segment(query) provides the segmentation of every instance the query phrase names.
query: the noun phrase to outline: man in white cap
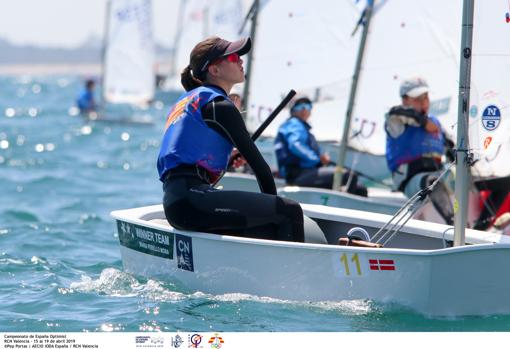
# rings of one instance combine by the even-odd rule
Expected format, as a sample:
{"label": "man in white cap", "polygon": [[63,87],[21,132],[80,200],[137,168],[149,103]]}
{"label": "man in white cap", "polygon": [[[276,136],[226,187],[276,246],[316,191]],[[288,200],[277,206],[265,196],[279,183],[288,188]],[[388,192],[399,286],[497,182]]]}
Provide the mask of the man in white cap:
{"label": "man in white cap", "polygon": [[[393,176],[394,188],[404,192],[407,197],[411,197],[419,191],[429,185],[437,178],[442,167],[442,157],[446,151],[445,143],[450,141],[445,136],[438,119],[428,114],[430,105],[428,93],[430,88],[423,78],[412,78],[402,81],[400,88],[400,95],[402,99],[402,105],[393,107],[386,115],[385,129],[387,134],[386,149],[386,159]],[[451,206],[446,188],[441,182],[436,188],[431,196],[433,203],[448,224],[453,223],[453,212],[448,209],[444,210],[444,206]]]}

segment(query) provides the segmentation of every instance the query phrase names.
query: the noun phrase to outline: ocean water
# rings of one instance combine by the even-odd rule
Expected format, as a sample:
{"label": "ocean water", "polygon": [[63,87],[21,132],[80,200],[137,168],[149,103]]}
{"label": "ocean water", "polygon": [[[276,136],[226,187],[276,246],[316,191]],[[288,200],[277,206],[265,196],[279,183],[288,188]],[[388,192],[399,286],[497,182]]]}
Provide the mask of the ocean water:
{"label": "ocean water", "polygon": [[174,284],[136,277],[123,272],[115,226],[109,214],[112,210],[160,203],[162,195],[155,164],[166,113],[175,95],[158,96],[159,101],[148,109],[129,111],[113,108],[108,112],[154,119],[154,125],[87,123],[72,109],[74,98],[83,82],[77,77],[70,76],[40,77],[0,77],[0,331],[350,331],[510,331],[510,316],[443,318],[429,318],[399,306],[379,304],[364,300],[344,302],[295,302],[237,294],[211,295],[198,292],[187,293]]}

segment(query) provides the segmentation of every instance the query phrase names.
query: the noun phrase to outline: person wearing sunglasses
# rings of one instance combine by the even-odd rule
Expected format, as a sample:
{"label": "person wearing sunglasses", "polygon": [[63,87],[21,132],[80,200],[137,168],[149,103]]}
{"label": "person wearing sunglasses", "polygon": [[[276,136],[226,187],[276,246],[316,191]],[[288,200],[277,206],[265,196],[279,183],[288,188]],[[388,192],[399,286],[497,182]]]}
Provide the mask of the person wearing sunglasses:
{"label": "person wearing sunglasses", "polygon": [[[312,106],[312,102],[306,95],[295,99],[290,110],[291,116],[279,127],[277,135],[274,145],[279,171],[279,175],[285,179],[287,184],[292,185],[332,189],[335,168],[327,153],[322,153],[317,141],[311,131],[311,125],[307,122],[311,116]],[[357,175],[349,172],[345,172],[342,177],[342,185],[348,185],[347,192],[358,195],[367,196],[367,188],[358,183]]]}
{"label": "person wearing sunglasses", "polygon": [[[232,42],[214,36],[197,44],[190,54],[190,62],[181,75],[181,82],[186,91],[176,102],[169,113],[157,163],[159,177],[163,184],[163,204],[166,217],[170,224],[179,229],[255,238],[300,242],[304,242],[303,213],[298,203],[277,196],[275,183],[270,169],[250,137],[240,113],[228,96],[233,86],[245,80],[241,56],[251,49],[251,39],[247,38]],[[213,187],[227,168],[230,158],[238,158],[238,151],[243,159],[234,161],[234,166],[247,162],[253,170],[262,193],[220,190]]]}

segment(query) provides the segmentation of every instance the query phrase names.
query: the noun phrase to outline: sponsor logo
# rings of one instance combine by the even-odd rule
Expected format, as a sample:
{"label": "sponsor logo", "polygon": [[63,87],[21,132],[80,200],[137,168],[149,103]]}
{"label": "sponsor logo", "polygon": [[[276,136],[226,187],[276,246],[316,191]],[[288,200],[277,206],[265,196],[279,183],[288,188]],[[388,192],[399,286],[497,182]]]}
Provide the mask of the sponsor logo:
{"label": "sponsor logo", "polygon": [[159,336],[158,337],[146,336],[136,336],[135,338],[136,348],[163,348],[164,346],[164,338]]}
{"label": "sponsor logo", "polygon": [[185,108],[187,104],[191,99],[193,97],[188,97],[184,98],[180,101],[176,103],[171,111],[168,116],[165,126],[165,130],[172,124],[173,124],[183,117],[185,114]]}
{"label": "sponsor logo", "polygon": [[211,337],[208,342],[213,349],[219,349],[221,348],[224,341],[218,334],[215,334],[215,336]]}
{"label": "sponsor logo", "polygon": [[380,259],[369,259],[369,262],[370,270],[378,270],[376,271],[390,270],[394,271],[395,269],[395,265],[394,260]]}
{"label": "sponsor logo", "polygon": [[501,120],[501,113],[498,107],[494,105],[488,105],[484,110],[482,114],[482,119],[481,117],[483,127],[487,130],[489,131],[493,131],[494,130],[498,127]]}
{"label": "sponsor logo", "polygon": [[201,348],[204,347],[199,344],[202,342],[202,336],[198,334],[194,334],[192,335],[188,335],[188,348]]}
{"label": "sponsor logo", "polygon": [[476,105],[472,105],[469,111],[470,117],[475,118],[478,114],[478,107]]}
{"label": "sponsor logo", "polygon": [[164,338],[162,337],[153,337],[155,338],[151,338],[151,343],[156,345],[161,344],[165,343],[164,342]]}
{"label": "sponsor logo", "polygon": [[182,337],[177,334],[176,336],[171,338],[171,346],[174,348],[180,348],[181,344],[182,346],[183,341]]}
{"label": "sponsor logo", "polygon": [[148,254],[164,258],[173,259],[174,234],[125,222],[117,221],[117,225],[120,243],[124,246],[137,251]]}
{"label": "sponsor logo", "polygon": [[150,338],[149,336],[136,336],[135,339],[136,344],[143,344],[147,342]]}
{"label": "sponsor logo", "polygon": [[193,253],[192,242],[192,238],[187,236],[176,234],[176,247],[177,263],[177,267],[184,270],[194,272]]}
{"label": "sponsor logo", "polygon": [[486,150],[489,146],[492,141],[492,137],[490,136],[489,136],[485,138],[484,143],[484,149]]}

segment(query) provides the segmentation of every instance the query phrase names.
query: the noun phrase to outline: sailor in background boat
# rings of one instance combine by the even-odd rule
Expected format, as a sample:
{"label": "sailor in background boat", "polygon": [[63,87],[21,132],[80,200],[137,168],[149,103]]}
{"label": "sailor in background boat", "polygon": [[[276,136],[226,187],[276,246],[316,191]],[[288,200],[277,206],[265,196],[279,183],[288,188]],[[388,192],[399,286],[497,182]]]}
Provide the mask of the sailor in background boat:
{"label": "sailor in background boat", "polygon": [[80,93],[76,101],[76,103],[81,113],[86,113],[95,112],[97,107],[94,95],[95,83],[93,79],[86,80],[84,89]]}
{"label": "sailor in background boat", "polygon": [[[302,96],[295,99],[290,110],[291,116],[279,127],[274,146],[280,175],[285,179],[287,184],[292,185],[323,188],[328,189],[332,188],[335,169],[334,164],[327,153],[322,153],[314,135],[310,131],[311,127],[308,121],[311,116],[312,102],[307,96]],[[347,184],[347,192],[358,195],[367,196],[367,189],[363,186],[357,183],[359,178],[353,173],[345,172],[342,177],[342,186]]]}
{"label": "sailor in background boat", "polygon": [[[400,88],[400,95],[402,99],[402,105],[392,107],[386,115],[385,129],[387,134],[386,145],[386,158],[388,166],[392,173],[394,189],[401,191],[409,198],[432,183],[439,175],[443,168],[442,158],[453,145],[442,129],[439,121],[436,117],[429,115],[430,100],[428,94],[430,88],[423,78],[416,77],[402,81]],[[435,188],[431,196],[433,204],[448,224],[453,224],[453,211],[446,186],[441,181]]]}
{"label": "sailor in background boat", "polygon": [[[159,177],[163,184],[164,195],[163,202],[166,218],[171,225],[179,229],[248,237],[300,242],[304,242],[303,213],[298,203],[277,196],[275,183],[270,169],[250,137],[240,112],[227,96],[234,84],[244,82],[244,73],[241,56],[251,49],[251,40],[247,38],[232,42],[213,36],[197,44],[191,52],[189,65],[181,73],[181,82],[186,91],[178,100],[169,113],[157,163]],[[235,162],[235,166],[247,161],[255,173],[262,193],[218,190],[212,186],[225,171],[234,153],[232,147],[236,147],[245,160]]]}

